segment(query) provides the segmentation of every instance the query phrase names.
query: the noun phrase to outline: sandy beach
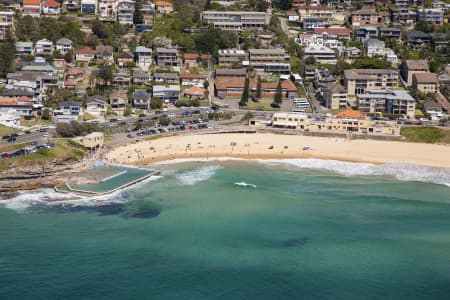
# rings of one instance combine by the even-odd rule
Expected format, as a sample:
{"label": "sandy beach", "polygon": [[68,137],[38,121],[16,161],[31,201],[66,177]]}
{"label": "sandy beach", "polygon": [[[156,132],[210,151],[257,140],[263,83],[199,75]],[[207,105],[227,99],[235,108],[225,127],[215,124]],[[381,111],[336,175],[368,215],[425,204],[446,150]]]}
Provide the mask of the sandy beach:
{"label": "sandy beach", "polygon": [[360,140],[348,140],[344,138],[334,138],[255,133],[256,134],[218,134],[174,136],[152,140],[132,143],[115,149],[106,155],[106,160],[112,163],[146,165],[156,162],[177,159],[226,157],[246,159],[275,159],[298,158],[312,158],[329,159],[354,162],[365,162],[377,164],[388,163],[408,163],[436,167],[450,168],[450,145],[423,144],[392,141]]}

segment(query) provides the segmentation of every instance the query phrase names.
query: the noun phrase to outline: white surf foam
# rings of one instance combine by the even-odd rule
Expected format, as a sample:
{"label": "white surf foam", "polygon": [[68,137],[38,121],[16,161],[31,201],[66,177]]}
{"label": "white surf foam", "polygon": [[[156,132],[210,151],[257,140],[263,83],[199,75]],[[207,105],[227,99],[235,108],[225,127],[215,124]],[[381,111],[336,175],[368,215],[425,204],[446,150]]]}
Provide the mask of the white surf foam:
{"label": "white surf foam", "polygon": [[123,193],[131,189],[138,188],[138,187],[151,181],[159,180],[163,176],[152,176],[132,186],[114,192],[110,194],[94,196],[81,196],[71,193],[59,193],[52,189],[39,189],[19,192],[17,196],[9,199],[0,201],[0,205],[4,203],[5,207],[19,212],[25,212],[27,208],[37,204],[54,205],[59,205],[64,204],[76,207],[77,206],[90,206],[103,205],[109,203],[122,203],[131,200],[127,197],[123,197]]}
{"label": "white surf foam", "polygon": [[245,187],[250,187],[254,188],[258,187],[254,184],[243,182],[235,182],[234,184],[238,186]]}
{"label": "white surf foam", "polygon": [[332,160],[312,159],[287,159],[283,160],[259,160],[260,162],[268,164],[281,164],[298,167],[304,169],[322,169],[330,171],[343,176],[389,176],[401,181],[416,181],[440,184],[450,186],[450,169],[430,167],[404,163],[390,163],[379,165],[364,163],[355,163]]}
{"label": "white surf foam", "polygon": [[246,159],[237,158],[229,157],[214,157],[212,158],[188,158],[176,159],[164,161],[156,162],[152,164],[153,166],[164,165],[168,165],[185,163],[194,162],[201,162],[230,161],[245,161]]}
{"label": "white surf foam", "polygon": [[208,166],[197,168],[196,169],[184,172],[177,175],[177,179],[184,185],[193,185],[199,182],[207,180],[214,176],[218,170],[222,168],[222,166],[216,165],[211,165],[213,166]]}

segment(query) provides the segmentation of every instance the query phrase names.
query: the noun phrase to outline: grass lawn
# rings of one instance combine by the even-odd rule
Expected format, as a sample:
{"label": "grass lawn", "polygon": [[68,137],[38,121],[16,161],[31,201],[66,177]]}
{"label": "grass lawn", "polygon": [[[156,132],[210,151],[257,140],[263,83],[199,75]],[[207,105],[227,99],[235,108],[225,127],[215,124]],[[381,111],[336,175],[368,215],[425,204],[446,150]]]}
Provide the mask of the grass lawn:
{"label": "grass lawn", "polygon": [[243,109],[253,110],[270,111],[278,111],[281,109],[279,108],[274,108],[271,106],[271,102],[263,100],[256,102],[254,102],[250,100],[245,107],[240,107]]}
{"label": "grass lawn", "polygon": [[20,124],[21,126],[30,127],[38,125],[40,126],[43,125],[48,125],[52,124],[52,121],[50,120],[37,119],[33,120],[29,120],[21,119]]}
{"label": "grass lawn", "polygon": [[407,141],[413,142],[432,143],[439,143],[450,144],[450,130],[433,127],[422,126],[424,127],[402,127],[401,131],[401,135],[405,137]]}
{"label": "grass lawn", "polygon": [[14,132],[14,129],[12,128],[0,125],[0,136],[3,136],[8,135]]}

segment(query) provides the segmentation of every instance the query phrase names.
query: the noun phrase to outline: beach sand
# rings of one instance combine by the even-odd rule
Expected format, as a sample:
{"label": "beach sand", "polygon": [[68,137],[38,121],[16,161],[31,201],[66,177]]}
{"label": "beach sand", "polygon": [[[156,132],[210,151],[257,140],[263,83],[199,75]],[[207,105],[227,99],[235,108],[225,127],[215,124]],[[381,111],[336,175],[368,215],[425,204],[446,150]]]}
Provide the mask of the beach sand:
{"label": "beach sand", "polygon": [[365,162],[377,164],[388,163],[408,163],[436,167],[450,168],[450,145],[440,145],[391,141],[365,140],[349,140],[344,138],[312,137],[306,136],[256,133],[254,134],[215,134],[174,136],[152,140],[133,143],[114,149],[106,155],[106,160],[112,163],[146,165],[156,162],[177,159],[230,157],[230,158],[253,159],[317,158],[322,159],[329,159],[353,162]]}

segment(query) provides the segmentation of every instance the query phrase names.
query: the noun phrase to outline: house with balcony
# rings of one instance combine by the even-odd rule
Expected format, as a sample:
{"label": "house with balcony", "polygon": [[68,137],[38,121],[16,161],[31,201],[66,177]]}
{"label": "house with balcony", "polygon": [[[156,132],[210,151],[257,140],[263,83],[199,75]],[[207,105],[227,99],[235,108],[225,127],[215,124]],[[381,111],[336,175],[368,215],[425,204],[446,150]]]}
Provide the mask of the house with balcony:
{"label": "house with balcony", "polygon": [[407,86],[412,86],[413,82],[413,75],[417,73],[427,73],[429,70],[428,62],[425,60],[405,60],[402,64],[401,66],[400,73],[404,81],[406,82]]}
{"label": "house with balcony", "polygon": [[207,81],[207,75],[203,74],[183,73],[180,77],[181,81],[181,85],[186,88],[188,88],[192,86],[198,86],[203,87],[205,82]]}
{"label": "house with balcony", "polygon": [[80,1],[78,0],[64,0],[63,2],[63,6],[68,12],[73,13],[78,12],[80,9]]}
{"label": "house with balcony", "polygon": [[123,90],[113,90],[110,95],[107,103],[111,108],[113,113],[115,113],[120,116],[124,115],[124,113],[127,107],[128,103],[128,98],[127,91]]}
{"label": "house with balcony", "polygon": [[132,65],[134,61],[134,59],[133,55],[128,52],[124,51],[120,51],[117,57],[117,62],[120,68],[126,65]]}
{"label": "house with balcony", "polygon": [[155,7],[157,11],[161,14],[165,14],[173,12],[173,7],[172,3],[165,1],[156,1],[155,3]]}
{"label": "house with balcony", "polygon": [[364,94],[367,90],[371,90],[392,89],[398,87],[398,75],[397,71],[389,69],[350,69],[344,71],[344,85],[349,95],[353,95]]}
{"label": "house with balcony", "polygon": [[415,25],[416,21],[416,12],[412,7],[406,6],[404,7],[393,7],[390,9],[390,13],[391,23],[395,25],[399,25],[407,27],[411,27]]}
{"label": "house with balcony", "polygon": [[12,11],[0,11],[0,40],[2,40],[6,38],[8,32],[13,32],[15,31],[14,20],[14,12]]}
{"label": "house with balcony", "polygon": [[97,15],[97,0],[81,0],[80,10],[81,14],[86,15]]}
{"label": "house with balcony", "polygon": [[174,103],[179,100],[180,96],[180,86],[178,85],[171,85],[167,86],[161,85],[154,85],[153,88],[153,98],[157,98],[161,100],[161,101],[165,103],[170,103],[168,102]]}
{"label": "house with balcony", "polygon": [[33,43],[31,42],[16,42],[15,47],[16,45],[16,54],[17,56],[24,55],[33,55],[34,51]]}
{"label": "house with balcony", "polygon": [[53,54],[54,46],[53,47],[53,42],[47,39],[40,39],[42,40],[38,40],[35,45],[35,51],[34,51],[36,56],[42,56],[49,55]]}
{"label": "house with balcony", "polygon": [[42,3],[42,10],[43,14],[55,15],[59,15],[60,13],[61,4],[60,3],[53,0],[49,0]]}
{"label": "house with balcony", "polygon": [[231,31],[254,30],[252,29],[263,30],[266,24],[268,24],[268,19],[265,12],[241,11],[202,11],[201,16],[202,22],[206,24],[213,24],[214,28]]}
{"label": "house with balcony", "polygon": [[73,49],[73,43],[70,39],[64,38],[60,38],[55,42],[55,46],[56,50],[62,54],[66,54],[68,52]]}
{"label": "house with balcony", "polygon": [[99,20],[104,21],[109,21],[114,22],[117,18],[117,11],[118,1],[116,0],[99,0],[98,3],[98,10]]}
{"label": "house with balcony", "polygon": [[106,116],[107,112],[107,100],[104,96],[98,95],[95,95],[87,97],[86,101],[86,105],[85,112],[95,117],[99,118],[103,118]]}
{"label": "house with balcony", "polygon": [[284,49],[280,48],[271,48],[267,49],[248,49],[249,55],[249,62],[255,69],[264,70],[265,66],[269,64],[274,64],[285,63],[287,57]]}
{"label": "house with balcony", "polygon": [[304,49],[305,58],[306,57],[314,57],[317,63],[322,64],[335,64],[337,63],[337,59],[335,51],[334,51],[330,48],[323,46],[309,46]]}
{"label": "house with balcony", "polygon": [[380,38],[393,39],[400,41],[401,39],[401,30],[398,28],[379,28],[379,34]]}
{"label": "house with balcony", "polygon": [[359,43],[363,44],[366,40],[373,38],[378,38],[379,33],[377,28],[375,27],[361,27],[363,28],[359,28],[356,32],[356,39]]}
{"label": "house with balcony", "polygon": [[135,47],[135,51],[134,56],[135,62],[141,69],[146,70],[151,66],[153,61],[152,54],[153,52],[151,48],[147,48],[142,46]]}
{"label": "house with balcony", "polygon": [[179,78],[178,73],[171,73],[155,72],[153,75],[153,82],[157,83],[158,84],[178,84],[179,82]]}
{"label": "house with balcony", "polygon": [[309,18],[304,18],[302,22],[302,28],[306,30],[311,30],[311,31],[315,28],[322,28],[327,26],[327,25],[326,21],[322,18],[312,17],[307,17]]}
{"label": "house with balcony", "polygon": [[378,89],[380,90],[366,90],[365,93],[357,95],[356,109],[366,113],[388,113],[396,115],[406,115],[409,119],[414,119],[416,102],[414,98],[410,95],[408,91],[402,90]]}
{"label": "house with balcony", "polygon": [[246,50],[228,49],[222,49],[218,51],[218,63],[221,65],[232,65],[236,63],[241,63],[244,61],[248,61],[249,57],[249,55]]}
{"label": "house with balcony", "polygon": [[148,93],[144,90],[136,90],[133,94],[133,107],[137,109],[146,110],[150,109],[149,108],[150,98],[151,98],[149,93]]}
{"label": "house with balcony", "polygon": [[54,111],[54,115],[57,119],[58,122],[69,122],[77,120],[81,112],[81,104],[80,102],[70,101],[63,101],[59,103],[59,109]]}
{"label": "house with balcony", "polygon": [[118,5],[117,18],[120,24],[133,24],[133,17],[135,10],[135,2],[131,0],[119,0]]}
{"label": "house with balcony", "polygon": [[351,25],[355,27],[368,26],[379,26],[382,22],[382,17],[376,12],[374,8],[362,8],[351,13]]}
{"label": "house with balcony", "polygon": [[23,0],[22,5],[22,15],[24,16],[28,16],[35,17],[39,18],[41,14],[42,6],[41,0]]}
{"label": "house with balcony", "polygon": [[156,51],[157,53],[157,65],[161,67],[179,67],[180,65],[179,57],[178,56],[178,52],[176,48],[168,48],[158,47]]}
{"label": "house with balcony", "polygon": [[428,72],[425,72],[421,73],[415,73],[413,76],[413,86],[419,93],[428,94],[436,94],[439,90],[439,83],[437,75],[433,73]]}
{"label": "house with balcony", "polygon": [[335,82],[331,82],[326,84],[323,90],[323,94],[325,101],[326,105],[329,109],[338,110],[344,109],[347,108],[347,104],[348,98],[346,89],[341,85]]}
{"label": "house with balcony", "polygon": [[97,47],[96,45],[95,56],[98,62],[103,63],[113,63],[114,61],[114,55],[113,57],[114,50],[112,46],[98,45]]}
{"label": "house with balcony", "polygon": [[75,53],[75,57],[76,61],[89,62],[95,58],[96,51],[90,48],[84,48],[77,50]]}
{"label": "house with balcony", "polygon": [[151,78],[151,74],[149,72],[140,70],[133,70],[133,84],[136,85],[141,86],[145,86],[150,85]]}
{"label": "house with balcony", "polygon": [[428,8],[424,8],[426,9],[418,9],[417,12],[417,20],[423,22],[433,25],[443,25],[444,21],[444,13],[442,9],[438,8],[432,8],[434,9]]}
{"label": "house with balcony", "polygon": [[422,32],[423,31],[411,31],[413,32],[408,32],[405,34],[406,38],[406,44],[414,49],[419,49],[426,46],[430,46],[432,42],[432,37],[430,34]]}
{"label": "house with balcony", "polygon": [[116,87],[120,87],[127,88],[129,87],[132,81],[132,79],[130,73],[127,69],[119,69],[117,73],[114,76],[112,81],[112,85]]}
{"label": "house with balcony", "polygon": [[344,27],[331,27],[327,28],[315,28],[313,29],[313,33],[318,36],[320,36],[324,39],[329,39],[346,40],[350,40],[351,38],[351,31],[348,29]]}

